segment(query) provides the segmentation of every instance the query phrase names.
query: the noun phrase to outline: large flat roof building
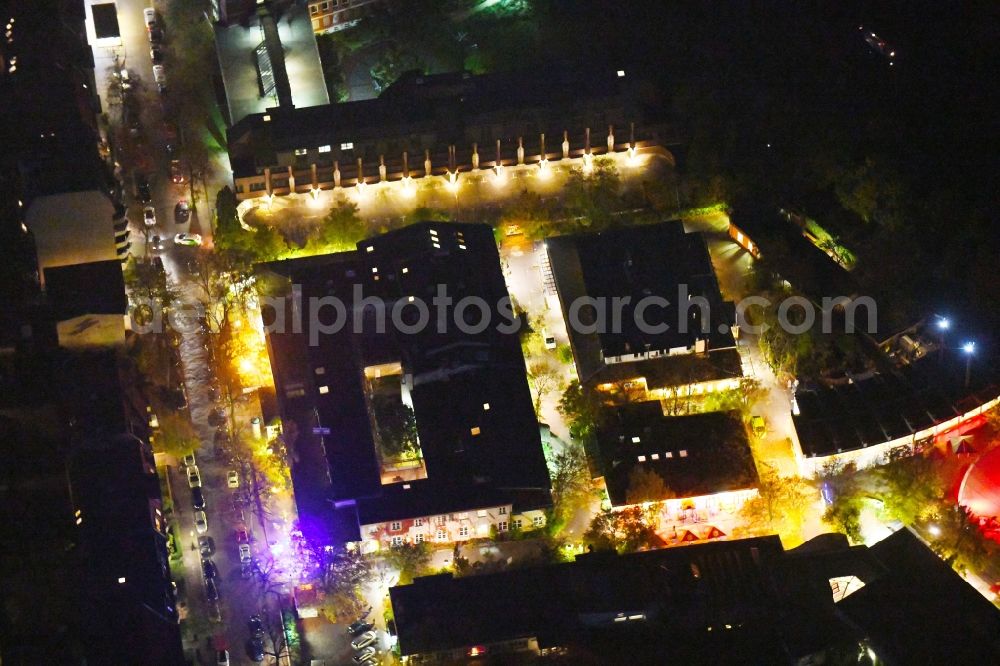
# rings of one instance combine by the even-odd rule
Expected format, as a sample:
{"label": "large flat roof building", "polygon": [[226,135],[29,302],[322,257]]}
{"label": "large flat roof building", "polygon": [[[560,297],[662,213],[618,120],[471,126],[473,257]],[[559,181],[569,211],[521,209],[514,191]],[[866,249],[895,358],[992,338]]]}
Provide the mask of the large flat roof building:
{"label": "large flat roof building", "polygon": [[734,337],[730,309],[723,301],[704,239],[697,233],[686,233],[680,221],[668,221],[655,224],[615,229],[596,234],[574,235],[547,239],[546,246],[581,381],[594,386],[627,384],[626,388],[652,392],[701,384],[710,389],[734,386],[743,373]]}
{"label": "large flat roof building", "polygon": [[[329,514],[329,502],[336,504],[340,539],[390,543],[460,540],[514,527],[514,512],[535,511],[549,504],[549,481],[517,333],[497,331],[506,291],[492,229],[484,225],[422,222],[360,243],[355,251],[268,264],[268,269],[286,278],[286,288],[298,290],[305,305],[318,298],[340,299],[348,325],[312,337],[307,330],[268,333],[268,345],[289,447],[295,452],[292,472],[301,515]],[[492,324],[481,330],[461,329],[454,323],[455,309],[436,310],[423,327],[417,325],[416,298],[430,306],[440,287],[457,303],[470,296],[487,304]],[[386,305],[386,325],[379,330],[379,306],[369,303],[373,298]],[[481,314],[478,308],[464,309],[475,324]],[[393,308],[398,308],[400,327],[391,320]],[[437,313],[446,312],[447,322],[442,328]]]}

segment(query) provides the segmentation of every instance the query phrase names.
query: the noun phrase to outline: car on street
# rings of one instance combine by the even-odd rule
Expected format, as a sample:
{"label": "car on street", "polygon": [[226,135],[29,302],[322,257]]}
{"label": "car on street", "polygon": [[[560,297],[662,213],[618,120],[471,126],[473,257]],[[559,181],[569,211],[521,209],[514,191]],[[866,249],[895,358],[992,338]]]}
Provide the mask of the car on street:
{"label": "car on street", "polygon": [[162,240],[159,235],[154,235],[151,239],[151,243],[153,251],[158,251],[163,249]]}
{"label": "car on street", "polygon": [[162,28],[158,26],[154,26],[149,29],[149,39],[150,43],[155,44],[159,44],[163,42],[164,36]]}
{"label": "car on street", "polygon": [[199,536],[198,539],[199,550],[202,557],[208,557],[214,554],[215,548],[214,540],[209,536]]}
{"label": "car on street", "polygon": [[204,511],[195,511],[194,517],[195,529],[200,534],[204,534],[208,528],[207,516]]}
{"label": "car on street", "polygon": [[252,561],[248,560],[241,562],[241,578],[247,580],[253,577],[253,565]]}
{"label": "car on street", "polygon": [[143,214],[144,222],[146,226],[155,226],[156,222],[155,209],[151,206],[146,206],[143,210]]}
{"label": "car on street", "polygon": [[204,578],[208,579],[217,577],[218,571],[216,566],[213,560],[205,558],[202,558],[201,563]]}
{"label": "car on street", "polygon": [[766,433],[766,427],[765,422],[762,416],[758,415],[753,415],[751,421],[751,423],[754,434],[758,437],[763,437]]}
{"label": "car on street", "polygon": [[143,176],[136,176],[136,196],[140,203],[147,204],[151,202],[151,189],[148,180]]}
{"label": "car on street", "polygon": [[177,159],[173,159],[170,163],[171,181],[176,184],[183,184],[187,182],[187,176],[182,162]]}
{"label": "car on street", "polygon": [[217,653],[217,666],[230,666],[230,658],[228,650],[218,650]]}
{"label": "car on street", "polygon": [[217,585],[214,579],[205,579],[205,586],[206,596],[208,600],[213,602],[219,600],[219,593]]}
{"label": "car on street", "polygon": [[553,350],[557,348],[557,343],[555,337],[548,333],[544,333],[544,345],[547,350]]}
{"label": "car on street", "polygon": [[196,461],[194,452],[193,451],[183,456],[182,463],[184,467],[191,467],[196,466]]}
{"label": "car on street", "polygon": [[165,67],[162,65],[154,65],[152,69],[153,73],[154,82],[160,85],[166,85],[167,80]]}
{"label": "car on street", "polygon": [[236,470],[229,470],[227,473],[227,486],[230,488],[239,488],[239,476]]}
{"label": "car on street", "polygon": [[264,636],[264,630],[261,615],[255,614],[248,619],[247,624],[251,636],[260,638]]}
{"label": "car on street", "polygon": [[188,467],[187,473],[188,483],[191,488],[201,487],[202,484],[199,470],[196,464]]}
{"label": "car on street", "polygon": [[161,50],[155,46],[150,48],[150,57],[153,64],[156,65],[163,63],[163,54]]}
{"label": "car on street", "polygon": [[179,224],[186,223],[190,218],[190,206],[186,200],[180,200],[176,203],[174,211],[175,223]]}
{"label": "car on street", "polygon": [[156,10],[151,7],[143,9],[144,22],[148,30],[156,25]]}
{"label": "car on street", "polygon": [[351,644],[352,649],[356,650],[362,650],[374,644],[377,640],[377,635],[375,631],[369,630],[364,633],[354,640]]}
{"label": "car on street", "polygon": [[257,662],[263,661],[265,655],[264,650],[264,643],[262,638],[255,637],[248,639],[246,646],[247,654],[252,661]]}
{"label": "car on street", "polygon": [[249,544],[250,539],[247,530],[244,528],[239,528],[235,532],[237,543],[244,544]]}
{"label": "car on street", "polygon": [[185,246],[200,246],[202,242],[202,237],[198,234],[179,233],[174,236],[174,244]]}
{"label": "car on street", "polygon": [[358,620],[347,627],[347,633],[351,636],[356,636],[373,628],[373,625],[362,620]]}
{"label": "car on street", "polygon": [[355,663],[362,663],[369,659],[377,654],[377,650],[374,646],[370,646],[365,648],[352,658]]}
{"label": "car on street", "polygon": [[249,544],[239,544],[239,553],[240,561],[244,563],[250,563],[252,557],[252,553]]}
{"label": "car on street", "polygon": [[205,502],[204,494],[201,487],[192,488],[192,505],[195,510],[204,510],[206,505]]}

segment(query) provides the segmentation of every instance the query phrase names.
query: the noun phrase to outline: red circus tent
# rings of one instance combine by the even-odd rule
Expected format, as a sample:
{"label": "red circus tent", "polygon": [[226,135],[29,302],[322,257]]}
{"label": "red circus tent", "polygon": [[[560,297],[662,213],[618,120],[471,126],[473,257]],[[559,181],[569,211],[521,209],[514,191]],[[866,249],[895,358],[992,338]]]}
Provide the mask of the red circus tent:
{"label": "red circus tent", "polygon": [[958,498],[959,503],[969,509],[973,515],[984,518],[1000,518],[1000,447],[996,447],[986,453],[967,469],[959,489]]}
{"label": "red circus tent", "polygon": [[691,542],[699,540],[699,537],[689,530],[685,530],[680,537],[680,542]]}
{"label": "red circus tent", "polygon": [[707,534],[706,539],[711,539],[720,538],[726,536],[726,534],[716,527],[712,526]]}

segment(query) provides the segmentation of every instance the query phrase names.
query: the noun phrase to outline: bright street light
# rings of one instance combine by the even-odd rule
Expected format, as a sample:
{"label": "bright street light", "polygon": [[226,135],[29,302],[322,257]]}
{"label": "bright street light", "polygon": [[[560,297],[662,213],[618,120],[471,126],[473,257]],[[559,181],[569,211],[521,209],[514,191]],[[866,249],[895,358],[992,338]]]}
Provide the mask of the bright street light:
{"label": "bright street light", "polygon": [[937,325],[939,329],[944,330],[948,330],[950,327],[950,319],[943,317],[938,320]]}
{"label": "bright street light", "polygon": [[962,349],[966,354],[970,355],[974,353],[975,349],[975,342],[970,341],[963,344]]}
{"label": "bright street light", "polygon": [[962,350],[966,355],[965,389],[968,389],[970,383],[971,373],[971,360],[975,350],[975,341],[967,341],[962,346]]}

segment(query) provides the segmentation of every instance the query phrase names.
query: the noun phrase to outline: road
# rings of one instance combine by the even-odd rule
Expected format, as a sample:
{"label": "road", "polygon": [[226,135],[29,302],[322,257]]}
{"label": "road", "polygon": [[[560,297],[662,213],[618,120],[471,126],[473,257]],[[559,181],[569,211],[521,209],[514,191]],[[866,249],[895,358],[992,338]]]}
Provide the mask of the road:
{"label": "road", "polygon": [[[187,607],[182,627],[185,648],[197,664],[216,664],[213,646],[229,647],[233,664],[251,663],[244,646],[249,636],[246,619],[261,610],[262,598],[274,605],[276,594],[262,594],[260,579],[242,579],[235,530],[245,526],[252,535],[253,554],[262,564],[272,559],[264,535],[269,525],[246,506],[233,505],[234,491],[227,487],[226,474],[232,465],[214,451],[215,428],[209,421],[217,406],[213,396],[214,374],[207,348],[206,332],[198,326],[181,327],[179,352],[190,415],[201,443],[195,453],[202,480],[210,536],[215,545],[211,558],[217,566],[220,601],[217,606],[207,601],[189,488],[183,468],[175,461],[170,466],[169,479],[175,500],[177,525],[183,553],[183,577],[178,581],[179,603]],[[177,141],[164,125],[166,99],[154,85],[148,33],[143,18],[143,9],[151,4],[146,0],[117,0],[122,45],[112,49],[94,49],[101,97],[111,125],[120,127],[125,119],[125,108],[111,91],[116,62],[128,70],[130,89],[124,94],[132,96],[141,120],[137,136],[120,131],[115,134],[131,144],[119,146],[122,152],[120,175],[127,191],[132,193],[129,211],[133,255],[140,259],[153,255],[161,257],[171,288],[180,302],[199,302],[199,288],[188,267],[200,249],[175,245],[172,239],[176,233],[200,233],[211,244],[210,222],[212,213],[206,202],[193,199],[189,184],[172,182],[166,144]],[[149,228],[143,224],[143,204],[135,198],[135,177],[138,173],[148,177],[157,223]],[[229,170],[224,158],[216,158],[206,179],[207,189],[213,193],[228,182]],[[190,219],[182,221],[175,219],[175,205],[182,199],[192,204]],[[162,250],[153,246],[153,236],[161,238]],[[280,533],[271,525],[272,543]],[[281,627],[274,610],[272,625]],[[170,80],[170,59],[164,63]],[[289,516],[287,505],[277,513]],[[287,532],[287,524],[277,526]]]}

